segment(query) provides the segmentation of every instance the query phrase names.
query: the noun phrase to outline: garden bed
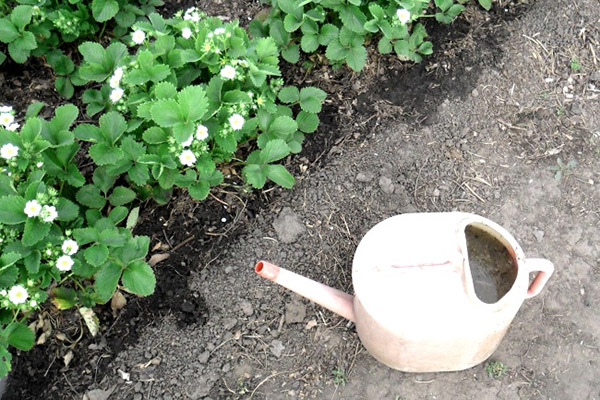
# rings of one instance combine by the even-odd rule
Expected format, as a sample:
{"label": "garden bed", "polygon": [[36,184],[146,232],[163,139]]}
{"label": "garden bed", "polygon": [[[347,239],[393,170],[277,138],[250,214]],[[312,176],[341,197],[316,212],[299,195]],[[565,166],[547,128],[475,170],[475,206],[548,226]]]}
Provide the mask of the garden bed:
{"label": "garden bed", "polygon": [[[594,87],[599,87],[597,9],[591,0],[569,5],[540,0],[533,2],[502,2],[489,14],[471,7],[452,25],[430,29],[437,52],[418,65],[408,65],[390,57],[371,54],[363,73],[317,67],[308,74],[296,67],[285,67],[286,84],[302,82],[328,91],[318,131],[310,137],[303,152],[288,161],[298,183],[292,191],[272,187],[248,194],[225,187],[214,189],[206,201],[196,202],[181,191],[166,207],[145,202],[136,233],[151,237],[151,255],[169,255],[154,266],[157,277],[156,294],[147,298],[127,297],[127,306],[115,312],[108,306],[98,308],[102,329],[96,338],[90,337],[76,312],[57,314],[49,308],[41,315],[55,334],[28,353],[17,354],[10,379],[7,399],[80,399],[86,393],[89,399],[314,398],[362,399],[473,398],[592,398],[597,395],[593,366],[598,355],[600,288],[598,284],[599,195],[598,128],[599,102]],[[354,248],[367,230],[383,218],[400,213],[451,210],[475,212],[495,220],[515,234],[528,256],[542,256],[556,262],[557,271],[544,295],[526,303],[494,358],[508,368],[500,380],[488,376],[483,365],[460,373],[411,375],[395,372],[376,363],[359,344],[351,323],[256,277],[251,270],[255,259],[267,259],[351,293],[350,267]],[[22,70],[10,66],[2,72],[1,90],[8,102],[23,110],[31,100],[41,100],[53,106],[64,102],[51,91],[50,72],[34,60]],[[257,2],[214,2],[202,5],[208,12],[232,18],[253,15]],[[558,156],[565,162],[577,160],[576,167],[557,166]],[[64,358],[71,350],[73,357],[67,367]],[[582,66],[573,69],[574,57]]]}

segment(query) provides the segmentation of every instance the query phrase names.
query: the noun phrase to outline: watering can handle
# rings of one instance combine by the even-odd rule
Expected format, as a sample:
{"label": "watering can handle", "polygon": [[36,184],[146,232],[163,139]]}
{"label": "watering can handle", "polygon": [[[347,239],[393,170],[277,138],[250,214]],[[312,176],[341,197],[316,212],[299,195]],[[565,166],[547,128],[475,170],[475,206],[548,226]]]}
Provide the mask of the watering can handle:
{"label": "watering can handle", "polygon": [[534,297],[539,294],[553,273],[554,271],[554,267],[553,263],[548,260],[544,259],[536,258],[530,258],[526,260],[527,269],[529,273],[534,272],[538,272],[530,284],[527,293],[525,297],[527,299]]}

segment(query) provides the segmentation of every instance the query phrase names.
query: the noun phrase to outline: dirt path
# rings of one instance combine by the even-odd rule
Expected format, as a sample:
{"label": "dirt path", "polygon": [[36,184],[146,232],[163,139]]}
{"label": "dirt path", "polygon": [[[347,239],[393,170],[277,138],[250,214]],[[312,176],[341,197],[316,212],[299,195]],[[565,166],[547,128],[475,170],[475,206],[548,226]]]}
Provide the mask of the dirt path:
{"label": "dirt path", "polygon": [[[88,400],[95,400],[109,389],[112,399],[384,399],[599,399],[597,364],[600,346],[600,245],[600,91],[600,13],[595,0],[568,1],[538,0],[520,18],[494,27],[495,36],[481,36],[491,30],[483,21],[462,39],[457,53],[450,44],[436,65],[424,65],[425,85],[411,89],[422,94],[417,101],[406,104],[408,79],[384,68],[381,89],[373,88],[356,99],[356,112],[373,114],[379,124],[369,135],[351,135],[361,127],[343,126],[348,138],[330,151],[326,168],[308,171],[291,192],[284,192],[270,210],[263,210],[253,221],[246,235],[223,247],[214,262],[199,266],[189,288],[205,300],[209,312],[205,323],[179,327],[170,314],[144,329],[140,339],[110,362],[109,374],[88,388]],[[394,371],[374,361],[361,346],[351,323],[255,276],[252,270],[255,260],[266,259],[345,291],[352,292],[350,271],[353,252],[361,237],[380,220],[399,213],[452,210],[479,213],[506,227],[517,239],[527,255],[548,258],[555,263],[557,271],[542,295],[525,302],[498,351],[491,357],[507,366],[507,374],[498,380],[488,376],[483,365],[457,373],[409,374]],[[561,179],[554,177],[558,159],[578,162],[575,167],[563,167]],[[67,372],[94,375],[93,370]],[[168,259],[156,268],[168,268]]]}

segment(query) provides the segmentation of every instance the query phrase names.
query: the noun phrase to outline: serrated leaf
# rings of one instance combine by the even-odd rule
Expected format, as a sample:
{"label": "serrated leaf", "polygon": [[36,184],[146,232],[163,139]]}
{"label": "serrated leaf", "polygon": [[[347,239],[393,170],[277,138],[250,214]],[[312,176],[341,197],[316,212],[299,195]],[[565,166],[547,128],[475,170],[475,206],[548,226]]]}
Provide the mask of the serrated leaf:
{"label": "serrated leaf", "polygon": [[100,143],[101,144],[94,144],[89,148],[88,152],[90,156],[97,165],[101,166],[103,165],[114,164],[123,158],[123,153],[121,149],[113,147]]}
{"label": "serrated leaf", "polygon": [[304,34],[301,39],[301,49],[306,53],[310,53],[314,52],[318,49],[319,45],[319,36],[315,34]]}
{"label": "serrated leaf", "polygon": [[14,322],[5,327],[5,333],[8,344],[14,347],[25,351],[29,350],[33,347],[35,338],[34,332],[30,329],[24,324],[19,322]]}
{"label": "serrated leaf", "polygon": [[93,0],[91,6],[93,16],[95,20],[99,22],[103,22],[107,21],[115,16],[119,10],[119,6],[116,0]]}
{"label": "serrated leaf", "polygon": [[113,191],[109,197],[109,202],[114,206],[120,206],[128,203],[132,201],[136,198],[136,193],[132,190],[126,187],[122,186],[118,186],[113,189]]}
{"label": "serrated leaf", "polygon": [[104,244],[95,244],[85,249],[83,254],[85,259],[89,264],[93,266],[98,267],[104,263],[108,260],[109,252],[108,247]]}
{"label": "serrated leaf", "polygon": [[266,176],[271,180],[277,184],[290,190],[293,186],[295,181],[292,175],[288,172],[284,166],[280,165],[266,165],[265,168]]}
{"label": "serrated leaf", "polygon": [[113,209],[109,214],[108,218],[112,220],[115,224],[118,224],[126,218],[128,217],[129,211],[126,207],[122,206],[118,206]]}
{"label": "serrated leaf", "polygon": [[157,99],[170,99],[174,98],[177,94],[176,87],[172,83],[168,82],[161,82],[156,85],[154,89],[154,93]]}
{"label": "serrated leaf", "polygon": [[166,100],[159,100],[152,105],[151,112],[152,118],[159,126],[166,127],[171,127],[180,122],[184,122],[184,117],[182,111],[179,106],[176,100],[172,99]]}
{"label": "serrated leaf", "polygon": [[143,133],[143,137],[144,141],[150,144],[158,144],[167,142],[169,136],[167,132],[161,128],[156,126],[149,128]]}
{"label": "serrated leaf", "polygon": [[478,0],[479,4],[485,9],[489,11],[491,8],[492,4],[492,0]]}
{"label": "serrated leaf", "polygon": [[303,132],[307,133],[311,133],[315,131],[318,127],[320,121],[317,115],[312,113],[304,112],[306,111],[302,111],[297,115],[296,121],[298,125],[298,129]]}
{"label": "serrated leaf", "polygon": [[122,279],[123,287],[128,291],[135,294],[143,296],[147,296],[153,293],[155,288],[156,280],[155,276],[150,266],[143,261],[139,260],[135,260],[129,264],[123,272]]}
{"label": "serrated leaf", "polygon": [[363,45],[358,47],[354,47],[350,49],[346,59],[348,66],[353,70],[359,72],[364,66],[366,61],[367,53],[366,49]]}
{"label": "serrated leaf", "polygon": [[79,215],[79,207],[74,203],[66,198],[60,197],[56,206],[58,216],[57,219],[59,221],[71,221],[76,219]]}
{"label": "serrated leaf", "polygon": [[73,235],[76,240],[80,246],[82,246],[89,243],[93,243],[99,241],[99,234],[97,230],[88,226],[87,228],[81,228],[73,230]]}
{"label": "serrated leaf", "polygon": [[16,38],[20,37],[20,33],[11,21],[7,18],[2,18],[0,21],[0,41],[4,43],[9,43],[13,42]]}
{"label": "serrated leaf", "polygon": [[200,86],[188,86],[178,93],[178,99],[179,107],[186,121],[191,122],[201,119],[207,111],[207,104],[205,91]]}
{"label": "serrated leaf", "polygon": [[33,12],[33,8],[28,5],[20,5],[13,8],[10,14],[11,21],[17,29],[22,31],[31,21],[32,16]]}
{"label": "serrated leaf", "polygon": [[7,288],[12,286],[16,282],[18,274],[18,270],[16,266],[12,266],[6,267],[1,270],[0,271],[0,287]]}
{"label": "serrated leaf", "polygon": [[0,223],[11,225],[15,225],[24,222],[28,218],[24,212],[25,205],[26,203],[25,199],[19,196],[6,196],[1,198],[0,199]]}
{"label": "serrated leaf", "polygon": [[[270,140],[266,145],[265,148],[261,150],[259,158],[261,163],[265,164],[280,160],[290,154],[290,150],[289,147],[285,141],[281,139]],[[289,118],[287,117],[279,117],[282,118]]]}
{"label": "serrated leaf", "polygon": [[295,132],[298,128],[296,121],[291,118],[287,116],[280,116],[275,119],[269,126],[267,132],[279,138],[285,139],[286,138]]}
{"label": "serrated leaf", "polygon": [[300,92],[300,105],[303,111],[318,114],[321,110],[322,103],[325,99],[327,95],[324,91],[318,88],[314,87],[304,87]]}
{"label": "serrated leaf", "polygon": [[242,172],[245,179],[252,187],[259,189],[265,186],[266,180],[266,174],[261,165],[255,164],[248,164],[243,168]]}
{"label": "serrated leaf", "polygon": [[210,191],[210,186],[208,182],[202,181],[195,184],[193,184],[188,187],[188,191],[191,197],[197,200],[204,200],[208,195]]}
{"label": "serrated leaf", "polygon": [[79,189],[76,194],[76,198],[79,203],[87,207],[98,209],[102,209],[106,203],[106,199],[102,195],[100,189],[94,185],[88,184]]}
{"label": "serrated leaf", "polygon": [[300,54],[300,50],[299,45],[295,44],[291,44],[281,50],[281,54],[284,59],[288,62],[294,64],[298,62],[299,60]]}
{"label": "serrated leaf", "polygon": [[297,102],[299,99],[299,90],[297,87],[293,86],[289,86],[282,88],[278,95],[279,100],[280,100],[284,103],[289,104]]}
{"label": "serrated leaf", "polygon": [[36,218],[28,218],[25,224],[23,233],[22,242],[25,246],[32,246],[34,245],[46,237],[50,231],[51,223],[45,223]]}
{"label": "serrated leaf", "polygon": [[70,308],[74,306],[77,302],[77,295],[76,291],[70,288],[56,287],[51,290],[51,302],[60,310],[65,310]]}

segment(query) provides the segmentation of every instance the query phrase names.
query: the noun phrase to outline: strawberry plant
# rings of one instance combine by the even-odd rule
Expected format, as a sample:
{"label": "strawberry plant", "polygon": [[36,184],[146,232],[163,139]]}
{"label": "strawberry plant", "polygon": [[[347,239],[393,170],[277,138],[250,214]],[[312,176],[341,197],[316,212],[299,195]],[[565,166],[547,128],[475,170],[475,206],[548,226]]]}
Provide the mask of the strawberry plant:
{"label": "strawberry plant", "polygon": [[[462,11],[467,0],[385,0],[373,1],[349,0],[262,0],[270,5],[270,11],[266,14],[262,14],[250,24],[250,33],[256,37],[272,37],[281,49],[282,57],[291,64],[299,61],[301,52],[312,54],[322,49],[330,63],[336,66],[346,63],[353,71],[360,71],[365,65],[367,54],[365,43],[372,36],[378,37],[378,51],[385,54],[394,51],[399,58],[419,63],[424,55],[432,54],[432,43],[426,40],[427,33],[423,24],[418,20],[428,17],[435,17],[438,22],[451,23]],[[491,6],[491,0],[479,0],[479,4],[488,10]]]}
{"label": "strawberry plant", "polygon": [[[224,24],[219,18],[209,18],[193,8],[166,20],[157,14],[151,14],[146,22],[136,23],[129,44],[138,49],[130,56],[124,44],[114,43],[106,48],[90,41],[78,46],[84,60],[78,72],[84,81],[102,83],[101,88],[88,90],[83,94],[88,114],[93,115],[103,112],[98,125],[80,124],[74,132],[77,139],[93,143],[88,153],[99,168],[111,176],[123,175],[135,191],[143,197],[152,196],[159,202],[166,202],[174,186],[186,188],[193,198],[201,200],[207,196],[211,187],[221,183],[224,177],[217,166],[223,162],[243,166],[242,174],[248,184],[259,189],[269,180],[288,188],[294,184],[294,178],[278,161],[301,150],[305,134],[316,131],[319,121],[317,115],[326,94],[318,88],[284,88],[278,65],[279,51],[273,38],[249,38],[246,32],[235,22]],[[252,150],[245,162],[240,148]],[[289,96],[290,92],[298,92],[297,98]]]}
{"label": "strawberry plant", "polygon": [[4,376],[10,369],[11,354],[8,350],[8,345],[26,351],[34,345],[34,334],[26,324],[27,317],[49,297],[58,310],[76,306],[81,309],[109,301],[118,288],[139,295],[150,295],[154,289],[155,280],[152,270],[144,261],[149,245],[149,237],[131,235],[131,229],[135,223],[136,213],[125,206],[136,198],[131,188],[113,185],[115,178],[98,169],[93,173],[92,182],[88,184],[74,162],[79,146],[70,128],[78,114],[77,108],[71,105],[58,107],[53,118],[48,121],[36,117],[42,105],[38,103],[31,106],[22,127],[15,123],[10,105],[0,107],[3,124],[0,128],[0,376]]}

